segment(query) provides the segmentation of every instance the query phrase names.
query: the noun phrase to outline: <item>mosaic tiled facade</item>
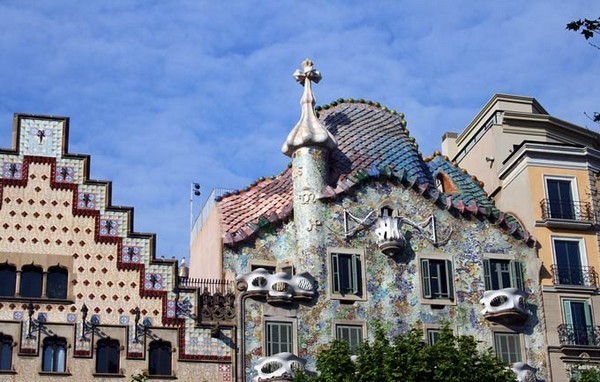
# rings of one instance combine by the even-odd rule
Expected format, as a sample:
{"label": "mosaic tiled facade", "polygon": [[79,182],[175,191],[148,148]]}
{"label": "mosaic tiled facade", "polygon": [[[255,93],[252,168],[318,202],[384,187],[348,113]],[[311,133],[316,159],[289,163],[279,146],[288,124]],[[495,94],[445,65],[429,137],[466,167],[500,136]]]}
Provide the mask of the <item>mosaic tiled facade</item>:
{"label": "mosaic tiled facade", "polygon": [[[537,258],[534,238],[513,215],[501,211],[491,202],[478,179],[439,154],[423,160],[415,140],[410,137],[402,114],[369,101],[342,99],[316,109],[310,85],[311,78],[320,79],[310,61],[294,75],[305,87],[301,102],[302,116],[281,150],[292,159],[290,167],[277,176],[257,180],[247,188],[218,196],[212,214],[219,222],[218,233],[224,245],[216,250],[206,245],[192,255],[190,272],[202,272],[195,264],[209,261],[222,262],[221,276],[236,277],[239,297],[237,378],[241,381],[263,381],[287,375],[295,367],[305,366],[308,371],[315,371],[315,354],[335,338],[346,340],[352,345],[371,338],[378,322],[393,335],[415,328],[423,329],[425,340],[432,340],[437,330],[447,324],[457,334],[475,336],[483,348],[493,347],[504,362],[514,365],[519,380],[549,380],[543,304],[539,280],[540,263]],[[302,294],[290,277],[302,274],[306,294]],[[206,225],[205,233],[215,227]]]}
{"label": "mosaic tiled facade", "polygon": [[[231,381],[233,327],[223,320],[218,331],[200,323],[197,316],[200,283],[181,285],[176,260],[155,259],[155,235],[133,232],[133,209],[111,206],[110,183],[89,180],[90,157],[69,154],[67,150],[68,118],[15,115],[13,149],[0,152],[3,173],[0,183],[0,263],[3,285],[0,294],[0,336],[13,344],[10,360],[6,360],[4,349],[0,380],[44,380],[89,381],[143,374],[159,379],[175,379],[183,381]],[[156,364],[164,365],[163,369],[156,369]]]}

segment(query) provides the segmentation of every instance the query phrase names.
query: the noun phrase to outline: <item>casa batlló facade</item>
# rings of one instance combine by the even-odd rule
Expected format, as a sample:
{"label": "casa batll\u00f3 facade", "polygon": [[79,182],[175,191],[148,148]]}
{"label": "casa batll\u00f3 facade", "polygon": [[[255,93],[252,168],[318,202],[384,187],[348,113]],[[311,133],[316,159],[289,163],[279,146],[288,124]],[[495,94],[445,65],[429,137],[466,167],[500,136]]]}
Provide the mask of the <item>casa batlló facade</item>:
{"label": "casa batll\u00f3 facade", "polygon": [[435,342],[438,331],[447,323],[456,334],[474,336],[486,348],[491,347],[502,360],[512,367],[520,381],[549,380],[539,273],[541,264],[536,255],[535,240],[513,215],[498,210],[486,195],[479,180],[438,154],[424,161],[407,129],[403,115],[372,102],[340,99],[317,109],[311,86],[322,78],[309,60],[294,75],[304,87],[301,118],[284,143],[281,151],[292,159],[289,167],[277,176],[259,179],[244,190],[215,193],[193,233],[190,277],[235,280],[237,292],[235,325],[238,354],[232,366],[237,381],[284,380],[298,367],[314,372],[316,353],[334,339],[347,340],[352,348],[372,337],[377,322],[394,335],[415,327],[423,330],[425,341]]}

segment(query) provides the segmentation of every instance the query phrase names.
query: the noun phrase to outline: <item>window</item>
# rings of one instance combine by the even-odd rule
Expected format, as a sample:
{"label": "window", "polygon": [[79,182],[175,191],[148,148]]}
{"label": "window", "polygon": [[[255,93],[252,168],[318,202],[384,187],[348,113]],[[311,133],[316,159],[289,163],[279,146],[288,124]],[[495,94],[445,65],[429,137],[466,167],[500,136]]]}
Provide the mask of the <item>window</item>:
{"label": "window", "polygon": [[518,362],[522,362],[521,351],[520,335],[516,333],[494,333],[494,340],[496,355],[502,362],[509,365]]}
{"label": "window", "polygon": [[336,339],[347,342],[349,346],[351,354],[356,355],[358,352],[358,347],[363,341],[363,325],[354,325],[336,324]]}
{"label": "window", "polygon": [[583,259],[581,255],[581,249],[583,242],[579,239],[554,239],[553,243],[555,259],[555,264],[553,268],[555,283],[566,285],[587,285],[589,280],[586,280],[587,273],[587,269],[584,265]]}
{"label": "window", "polygon": [[363,267],[363,252],[355,250],[339,249],[335,249],[330,252],[330,273],[331,291],[332,295],[339,295],[333,297],[355,299],[362,299],[364,295],[363,287],[364,283],[362,267]]}
{"label": "window", "polygon": [[120,347],[119,340],[109,339],[102,339],[97,342],[96,361],[96,373],[113,374],[119,374]]}
{"label": "window", "polygon": [[428,299],[448,299],[453,300],[454,296],[452,274],[452,266],[450,260],[421,259],[422,284],[423,298]]}
{"label": "window", "polygon": [[16,267],[8,264],[2,264],[0,267],[0,280],[3,280],[0,284],[0,296],[14,296],[15,292],[16,280]]}
{"label": "window", "polygon": [[20,295],[23,297],[38,297],[38,298],[42,296],[42,285],[43,273],[42,268],[37,266],[31,265],[27,265],[22,267],[21,273],[20,290]]}
{"label": "window", "polygon": [[276,266],[274,265],[266,265],[256,264],[252,264],[251,267],[251,271],[254,271],[261,268],[266,270],[268,274],[275,274],[276,272]]}
{"label": "window", "polygon": [[48,268],[47,278],[46,295],[48,298],[63,299],[67,299],[67,291],[68,273],[66,269],[58,266]]}
{"label": "window", "polygon": [[439,338],[441,331],[440,329],[427,329],[426,332],[427,341],[428,345],[432,346],[433,345],[439,340]]}
{"label": "window", "polygon": [[43,343],[43,348],[42,371],[47,372],[66,372],[66,355],[67,343],[65,338],[55,337],[47,337]]}
{"label": "window", "polygon": [[566,325],[566,342],[570,345],[596,345],[591,309],[589,302],[584,300],[563,300],[563,305],[564,321]]}
{"label": "window", "polygon": [[564,179],[546,178],[546,184],[548,200],[548,207],[551,218],[562,219],[575,219],[576,217],[574,207],[574,203],[572,181]]}
{"label": "window", "polygon": [[282,322],[266,321],[266,356],[270,356],[284,352],[293,352],[293,338],[292,334],[293,328],[293,323],[289,322]]}
{"label": "window", "polygon": [[488,290],[497,290],[507,288],[517,288],[523,290],[523,282],[522,277],[523,273],[521,263],[513,260],[493,259],[484,259],[484,267],[485,289]]}
{"label": "window", "polygon": [[12,356],[13,342],[12,337],[0,333],[0,371],[12,371]]}
{"label": "window", "polygon": [[170,343],[165,341],[160,340],[151,342],[149,348],[149,374],[152,375],[168,376],[172,375],[172,367],[171,356],[172,352]]}

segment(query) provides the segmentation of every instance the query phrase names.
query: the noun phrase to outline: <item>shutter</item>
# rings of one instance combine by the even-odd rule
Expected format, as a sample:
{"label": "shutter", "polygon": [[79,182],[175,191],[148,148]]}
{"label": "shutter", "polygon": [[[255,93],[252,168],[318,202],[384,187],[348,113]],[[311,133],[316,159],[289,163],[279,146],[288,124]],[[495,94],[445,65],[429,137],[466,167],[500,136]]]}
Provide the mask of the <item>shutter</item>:
{"label": "shutter", "polygon": [[588,326],[592,326],[593,324],[591,309],[591,308],[590,304],[586,301],[584,302],[585,310],[585,315],[586,325]]}
{"label": "shutter", "polygon": [[337,253],[333,253],[331,256],[332,268],[332,288],[334,293],[340,293],[340,284],[339,263],[339,257]]}
{"label": "shutter", "polygon": [[352,255],[351,270],[351,277],[352,283],[351,287],[353,295],[358,295],[359,291],[358,290],[358,271],[360,264],[359,257],[356,253]]}
{"label": "shutter", "polygon": [[563,300],[563,310],[564,314],[565,324],[572,325],[573,323],[571,309],[571,301],[569,300]]}
{"label": "shutter", "polygon": [[455,299],[454,298],[453,279],[452,267],[452,264],[450,260],[446,260],[445,262],[446,272],[446,281],[447,285],[448,297],[451,300]]}
{"label": "shutter", "polygon": [[483,263],[484,269],[484,278],[485,290],[492,290],[491,269],[490,260],[488,259],[484,259]]}
{"label": "shutter", "polygon": [[518,261],[512,260],[510,263],[510,269],[511,287],[517,288],[520,290],[524,290],[522,264]]}
{"label": "shutter", "polygon": [[423,297],[426,298],[432,298],[431,291],[431,282],[429,272],[429,260],[427,259],[422,259],[421,261],[422,283],[422,289]]}

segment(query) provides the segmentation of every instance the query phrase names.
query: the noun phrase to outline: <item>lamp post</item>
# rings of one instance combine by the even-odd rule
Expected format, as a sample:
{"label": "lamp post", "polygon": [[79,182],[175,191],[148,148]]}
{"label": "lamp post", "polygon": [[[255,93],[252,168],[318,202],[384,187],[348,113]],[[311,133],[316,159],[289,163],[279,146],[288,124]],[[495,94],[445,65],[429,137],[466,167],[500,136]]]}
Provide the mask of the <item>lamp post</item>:
{"label": "lamp post", "polygon": [[194,222],[193,219],[193,205],[194,197],[198,197],[201,195],[200,188],[200,184],[198,183],[193,182],[192,184],[191,182],[190,193],[190,232],[192,231]]}

